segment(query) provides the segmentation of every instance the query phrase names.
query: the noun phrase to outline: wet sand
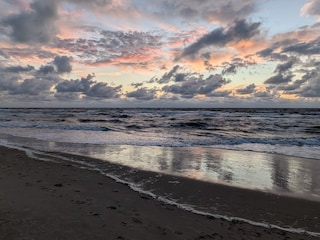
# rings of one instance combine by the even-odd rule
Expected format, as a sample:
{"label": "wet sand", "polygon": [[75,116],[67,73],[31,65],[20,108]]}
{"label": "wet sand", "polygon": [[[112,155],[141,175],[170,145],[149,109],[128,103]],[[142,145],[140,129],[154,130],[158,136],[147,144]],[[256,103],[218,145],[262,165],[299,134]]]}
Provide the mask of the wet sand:
{"label": "wet sand", "polygon": [[[24,152],[0,147],[0,239],[132,239],[301,239],[320,239],[304,234],[299,234],[281,230],[255,226],[239,221],[229,221],[208,216],[201,216],[164,203],[132,190],[126,185],[119,183],[96,172],[75,167],[67,163],[44,162],[28,158]],[[271,223],[287,226],[302,227],[310,231],[320,232],[320,202],[278,196],[255,191],[234,188],[170,176],[164,176],[152,187],[166,188],[182,198],[186,198],[189,192],[194,192],[198,200],[205,199],[211,199],[218,214],[222,214],[260,221],[265,220]],[[137,178],[147,178],[155,174],[150,172],[135,172]],[[180,184],[171,184],[175,182]]]}

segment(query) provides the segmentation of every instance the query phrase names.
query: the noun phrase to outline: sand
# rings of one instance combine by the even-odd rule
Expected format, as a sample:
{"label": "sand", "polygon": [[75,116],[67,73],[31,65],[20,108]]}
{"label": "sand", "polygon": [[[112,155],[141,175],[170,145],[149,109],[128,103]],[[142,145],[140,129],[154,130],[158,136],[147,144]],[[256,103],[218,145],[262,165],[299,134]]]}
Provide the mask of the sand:
{"label": "sand", "polygon": [[[149,196],[133,191],[126,185],[117,182],[96,172],[78,168],[66,163],[44,162],[28,158],[24,152],[16,150],[0,147],[0,239],[98,239],[226,239],[320,239],[306,234],[299,234],[281,230],[255,226],[239,221],[229,221],[208,216],[198,215],[154,199]],[[204,198],[212,198],[212,204],[217,203],[222,209],[217,209],[217,213],[241,217],[257,221],[266,220],[271,223],[301,227],[310,231],[320,232],[320,202],[273,195],[260,192],[241,189],[168,176],[164,176],[157,184],[163,188],[167,187],[181,197],[190,193],[190,189],[195,189],[199,201]],[[143,178],[155,173],[143,172],[137,172],[137,178]],[[174,179],[180,184],[167,184]]]}

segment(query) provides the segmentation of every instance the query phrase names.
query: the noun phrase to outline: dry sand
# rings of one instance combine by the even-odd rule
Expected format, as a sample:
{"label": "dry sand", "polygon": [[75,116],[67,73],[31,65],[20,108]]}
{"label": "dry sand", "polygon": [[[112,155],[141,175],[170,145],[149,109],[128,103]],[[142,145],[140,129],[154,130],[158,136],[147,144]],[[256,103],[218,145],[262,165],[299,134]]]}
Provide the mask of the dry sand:
{"label": "dry sand", "polygon": [[[317,239],[320,237],[313,237],[303,234],[297,234],[279,230],[260,227],[237,221],[232,222],[199,215],[165,204],[150,197],[131,190],[128,186],[119,183],[96,172],[78,168],[66,163],[65,164],[40,161],[28,158],[24,152],[0,147],[0,239],[8,240],[15,239],[122,239],[229,239]],[[203,198],[210,198],[219,202],[220,206],[224,206],[221,213],[253,219],[257,221],[266,219],[270,222],[299,226],[312,231],[320,232],[320,202],[283,197],[258,192],[199,182],[187,179],[178,178],[180,185],[168,184],[168,187],[175,188],[176,194],[185,195],[192,189],[196,189],[199,202]],[[159,183],[163,187],[172,179],[178,179],[165,175]],[[138,177],[145,177],[151,173],[140,173]]]}

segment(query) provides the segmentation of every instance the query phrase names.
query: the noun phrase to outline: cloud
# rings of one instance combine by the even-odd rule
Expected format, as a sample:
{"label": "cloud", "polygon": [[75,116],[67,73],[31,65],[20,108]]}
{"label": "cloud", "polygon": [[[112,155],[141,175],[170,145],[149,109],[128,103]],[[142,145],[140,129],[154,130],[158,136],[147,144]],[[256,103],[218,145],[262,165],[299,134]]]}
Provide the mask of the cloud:
{"label": "cloud", "polygon": [[13,41],[21,43],[41,43],[41,44],[50,42],[55,37],[57,33],[56,22],[58,18],[58,1],[37,0],[30,4],[31,11],[24,11],[18,14],[13,14],[6,17],[0,22],[11,29],[9,35]]}
{"label": "cloud", "polygon": [[195,58],[196,54],[201,50],[208,47],[213,46],[223,47],[229,43],[234,43],[238,42],[242,40],[249,39],[258,34],[259,32],[260,23],[257,22],[253,23],[249,23],[244,20],[237,20],[235,24],[230,27],[226,29],[222,27],[218,28],[203,36],[193,43],[184,49],[180,57],[185,58]]}
{"label": "cloud", "polygon": [[256,64],[254,61],[250,61],[242,59],[237,57],[232,59],[231,62],[227,62],[223,63],[223,67],[222,73],[223,75],[230,74],[236,74],[239,68],[246,67]]}
{"label": "cloud", "polygon": [[56,91],[59,93],[77,93],[82,94],[88,97],[101,98],[109,99],[112,98],[119,98],[121,93],[122,87],[121,85],[114,87],[109,86],[107,83],[99,82],[94,81],[93,78],[96,76],[89,74],[87,77],[79,79],[73,80],[65,80],[59,83],[55,86]]}
{"label": "cloud", "polygon": [[298,61],[296,58],[291,58],[290,60],[285,63],[277,65],[277,66],[274,72],[280,74],[286,73],[286,72],[292,68],[294,64]]}
{"label": "cloud", "polygon": [[138,88],[143,86],[145,84],[141,83],[131,83],[131,86],[135,87],[133,88]]}
{"label": "cloud", "polygon": [[140,88],[136,90],[128,93],[127,92],[126,97],[130,98],[134,98],[138,100],[151,100],[155,98],[156,98],[156,90],[154,89]]}
{"label": "cloud", "polygon": [[121,85],[114,87],[108,86],[108,83],[98,82],[96,83],[90,87],[89,91],[85,92],[86,95],[90,97],[99,98],[109,99],[114,98],[119,98],[122,87],[122,85]]}
{"label": "cloud", "polygon": [[320,2],[317,0],[310,0],[302,7],[301,12],[304,15],[306,15],[320,17]]}
{"label": "cloud", "polygon": [[273,99],[277,97],[278,97],[278,95],[270,92],[271,91],[258,91],[253,94],[255,96],[253,97],[260,98],[269,99]]}
{"label": "cloud", "polygon": [[57,68],[57,72],[60,73],[70,73],[72,70],[71,62],[71,58],[70,58],[66,56],[56,56],[53,62],[53,63]]}
{"label": "cloud", "polygon": [[171,1],[165,0],[153,1],[143,0],[145,1],[137,0],[135,2],[139,2],[141,7],[140,12],[148,12],[152,15],[159,18],[163,21],[175,19],[181,19],[181,21],[201,21],[219,23],[224,23],[224,24],[232,22],[237,19],[246,18],[256,10],[256,2],[252,0],[240,1],[242,0],[217,1],[203,0],[199,1],[187,0],[179,0]]}
{"label": "cloud", "polygon": [[290,75],[285,75],[281,73],[278,74],[267,79],[264,83],[267,84],[284,84],[292,81],[292,77],[294,76]]}
{"label": "cloud", "polygon": [[64,0],[67,2],[76,4],[83,5],[87,7],[96,8],[100,8],[113,3],[113,2],[117,2],[113,0],[93,0],[89,1],[85,0]]}
{"label": "cloud", "polygon": [[13,66],[4,68],[3,71],[8,72],[16,73],[27,72],[33,71],[35,68],[32,66],[29,65],[25,67],[21,66]]}
{"label": "cloud", "polygon": [[286,61],[292,56],[299,57],[305,56],[312,57],[320,54],[320,39],[319,37],[320,23],[318,23],[308,26],[304,26],[297,29],[297,30],[275,35],[271,40],[271,45],[255,54],[267,60]]}
{"label": "cloud", "polygon": [[247,86],[246,87],[241,89],[237,89],[236,91],[238,94],[245,95],[254,93],[256,88],[255,84],[251,84]]}
{"label": "cloud", "polygon": [[301,79],[295,81],[291,84],[280,86],[276,89],[281,90],[282,90],[287,94],[292,94],[296,95],[300,97],[309,98],[313,98],[320,97],[320,77],[319,79],[320,71],[320,67],[317,67],[317,68],[311,71],[309,71],[302,76]]}
{"label": "cloud", "polygon": [[214,96],[215,90],[216,90],[230,82],[231,81],[227,80],[220,75],[216,74],[217,75],[211,75],[204,79],[200,74],[198,77],[192,76],[188,76],[184,82],[178,83],[170,85],[167,85],[162,88],[163,91],[167,93],[175,94],[179,95],[184,98],[193,98],[198,95],[213,96]]}
{"label": "cloud", "polygon": [[302,97],[309,98],[315,98],[320,97],[320,79],[318,76],[318,78],[312,81],[310,81],[298,92],[296,93]]}
{"label": "cloud", "polygon": [[16,87],[10,91],[10,94],[17,95],[15,94],[30,95],[38,95],[43,92],[45,91],[49,91],[50,89],[54,84],[54,82],[52,81],[48,81],[41,79],[36,78],[32,78],[30,79],[26,79],[20,84]]}
{"label": "cloud", "polygon": [[205,14],[205,16],[208,20],[212,22],[213,21],[223,22],[227,23],[232,22],[238,19],[242,19],[245,18],[256,11],[256,6],[254,1],[224,1],[219,3],[222,4],[222,5],[214,9],[208,9]]}
{"label": "cloud", "polygon": [[50,63],[47,65],[45,65],[41,66],[37,72],[37,74],[43,75],[52,74],[60,75],[66,73],[70,73],[72,70],[71,62],[71,58],[66,56],[55,56],[54,60]]}
{"label": "cloud", "polygon": [[282,53],[294,53],[302,55],[309,55],[320,54],[320,38],[315,39],[315,40],[307,42],[303,42],[295,44],[285,47],[282,49]]}
{"label": "cloud", "polygon": [[4,59],[8,59],[9,57],[1,48],[0,51],[0,57],[3,57]]}
{"label": "cloud", "polygon": [[298,93],[295,91],[298,90],[302,85],[303,84],[307,81],[305,80],[297,80],[292,83],[287,85],[281,85],[277,87],[277,90],[281,90],[285,92],[283,93],[290,94],[294,94]]}
{"label": "cloud", "polygon": [[54,67],[50,65],[44,65],[46,66],[41,66],[37,72],[39,74],[48,75],[46,74],[54,73],[55,71]]}
{"label": "cloud", "polygon": [[[53,92],[51,90],[56,84],[63,80],[60,76],[62,73],[58,71],[54,65],[48,64],[41,66],[37,69],[33,66],[29,65],[25,66],[0,66],[0,91],[5,92],[10,95],[18,95],[40,97],[46,96],[43,94],[52,95]],[[59,59],[59,55],[58,57],[55,59]]]}
{"label": "cloud", "polygon": [[188,80],[199,78],[197,79],[202,79],[203,77],[202,75],[196,72],[191,71],[187,71],[186,69],[179,65],[175,65],[171,70],[163,74],[160,78],[154,77],[149,81],[152,82],[156,82],[160,84],[164,84],[172,82],[178,83],[181,82],[190,81]]}
{"label": "cloud", "polygon": [[12,66],[0,67],[0,90],[8,93],[12,95],[39,95],[41,92],[50,90],[51,87],[60,80],[60,77],[54,74],[50,76],[39,76],[38,73],[41,70],[36,70],[34,66],[29,65],[25,66],[21,66],[17,65],[18,66]]}
{"label": "cloud", "polygon": [[89,74],[87,77],[82,77],[81,79],[73,80],[66,80],[61,82],[55,87],[58,92],[78,92],[83,93],[88,92],[91,86],[94,82],[92,79],[94,78],[94,75]]}
{"label": "cloud", "polygon": [[42,63],[44,59],[51,59],[55,57],[56,55],[56,53],[54,53],[49,50],[45,50],[37,47],[33,45],[30,45],[26,47],[20,47],[16,46],[8,48],[3,48],[4,52],[6,55],[6,59],[13,58],[17,58],[21,60],[22,61],[30,61],[30,59],[41,59]]}
{"label": "cloud", "polygon": [[175,65],[170,71],[165,73],[162,77],[153,79],[160,84],[168,83],[168,82],[172,81],[176,81],[177,77],[178,79],[182,78],[181,72],[180,74],[178,71],[183,69],[178,65]]}
{"label": "cloud", "polygon": [[274,85],[281,84],[285,84],[291,82],[293,77],[292,72],[290,71],[293,66],[297,63],[298,63],[298,59],[294,57],[291,57],[287,62],[280,64],[277,65],[274,71],[275,75],[267,79],[264,83],[267,84],[276,84]]}
{"label": "cloud", "polygon": [[274,46],[262,50],[256,53],[259,56],[263,58],[265,58],[269,60],[284,61],[288,60],[288,55],[279,53],[278,52],[274,52],[277,47],[275,47]]}
{"label": "cloud", "polygon": [[19,84],[19,77],[15,74],[9,73],[5,74],[0,72],[0,91],[10,91],[15,89]]}
{"label": "cloud", "polygon": [[57,46],[60,48],[71,52],[79,57],[80,61],[91,64],[107,64],[117,66],[135,66],[146,67],[150,64],[156,64],[161,55],[162,36],[155,32],[119,31],[107,31],[96,28],[94,33],[95,37],[94,39],[85,39],[81,38],[77,39],[57,39]]}

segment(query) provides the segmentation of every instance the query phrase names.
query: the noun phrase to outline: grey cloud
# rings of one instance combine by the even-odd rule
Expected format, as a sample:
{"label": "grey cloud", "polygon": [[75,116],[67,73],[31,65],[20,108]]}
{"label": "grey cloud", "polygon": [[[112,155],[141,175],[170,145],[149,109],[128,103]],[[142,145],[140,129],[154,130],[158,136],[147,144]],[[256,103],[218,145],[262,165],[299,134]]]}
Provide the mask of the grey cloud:
{"label": "grey cloud", "polygon": [[4,74],[0,72],[0,91],[11,91],[15,89],[19,84],[19,77],[15,74]]}
{"label": "grey cloud", "polygon": [[54,84],[54,82],[48,81],[43,80],[35,78],[30,78],[32,79],[26,79],[9,93],[15,95],[15,94],[32,95],[38,95],[43,92],[45,91],[49,91],[50,89]]}
{"label": "grey cloud", "polygon": [[210,72],[210,71],[214,71],[215,69],[215,67],[207,60],[204,61],[204,65],[206,69],[206,70]]}
{"label": "grey cloud", "polygon": [[0,56],[4,58],[4,59],[8,59],[9,57],[1,48],[0,51]]}
{"label": "grey cloud", "polygon": [[[137,61],[138,57],[142,55],[144,56],[149,54],[153,55],[155,50],[158,50],[162,44],[162,36],[153,32],[141,32],[131,31],[127,32],[119,31],[106,31],[96,28],[94,30],[99,38],[97,39],[57,39],[57,46],[60,48],[72,51],[80,57],[82,61],[95,64],[96,63],[110,63],[117,65],[129,66],[134,65],[142,67],[143,68],[148,66],[148,62]],[[159,56],[155,56],[157,59]]]}
{"label": "grey cloud", "polygon": [[[170,71],[164,74],[161,78],[155,80],[160,84],[167,83],[173,80],[174,77],[175,79],[178,73],[178,69],[179,70],[182,68],[178,65],[175,65]],[[182,76],[178,77],[181,78],[181,77]]]}
{"label": "grey cloud", "polygon": [[320,2],[317,0],[310,0],[307,2],[311,5],[307,6],[309,7],[303,10],[305,10],[305,14],[313,16],[320,16]]}
{"label": "grey cloud", "polygon": [[76,4],[76,5],[80,5],[91,8],[97,9],[101,8],[100,9],[113,3],[113,0],[89,0],[91,1],[85,0],[63,0],[63,1]]}
{"label": "grey cloud", "polygon": [[223,75],[230,74],[236,74],[239,68],[246,67],[255,64],[255,62],[254,61],[250,61],[244,60],[240,58],[234,58],[230,63],[228,62],[223,63],[224,70],[223,68],[222,73]]}
{"label": "grey cloud", "polygon": [[[307,42],[300,42],[296,39],[287,39],[282,41],[276,42],[271,46],[261,51],[257,52],[258,55],[265,58],[268,58],[276,60],[284,61],[288,60],[289,56],[292,55],[309,55],[307,56],[320,54],[320,38],[316,38]],[[311,26],[316,29],[319,28],[315,25]]]}
{"label": "grey cloud", "polygon": [[293,57],[291,57],[288,61],[282,64],[278,64],[275,69],[274,72],[277,74],[267,79],[264,83],[267,84],[285,84],[291,82],[293,77],[292,73],[289,70],[298,62],[297,58]]}
{"label": "grey cloud", "polygon": [[90,75],[90,73],[87,77],[75,80],[66,80],[61,82],[55,87],[58,92],[88,92],[91,86],[94,82],[92,79],[94,78],[94,75]]}
{"label": "grey cloud", "polygon": [[267,84],[284,84],[292,81],[292,77],[294,76],[290,75],[285,75],[280,73],[267,79],[264,83]]}
{"label": "grey cloud", "polygon": [[320,67],[317,68],[304,74],[301,79],[295,81],[291,84],[290,85],[286,85],[280,88],[278,86],[278,89],[283,90],[288,94],[295,94],[301,97],[309,98],[320,97],[320,80],[319,76],[320,72]]}
{"label": "grey cloud", "polygon": [[193,72],[187,72],[179,65],[175,65],[170,71],[165,73],[159,78],[155,77],[150,80],[151,81],[156,82],[160,84],[163,84],[171,82],[182,82],[187,81],[194,78],[202,78],[202,77],[199,73]]}
{"label": "grey cloud", "polygon": [[297,92],[298,95],[302,97],[309,98],[313,98],[320,97],[320,78],[316,79],[307,83],[303,88],[298,91]]}
{"label": "grey cloud", "polygon": [[71,62],[71,58],[66,56],[55,56],[54,61],[47,65],[41,66],[37,72],[37,74],[43,75],[52,74],[60,75],[66,73],[70,73],[72,70]]}
{"label": "grey cloud", "polygon": [[131,86],[135,87],[133,88],[138,88],[143,86],[143,83],[132,83]]}
{"label": "grey cloud", "polygon": [[274,49],[272,48],[267,48],[263,50],[262,50],[256,53],[260,56],[263,57],[267,57],[271,55],[273,53]]}
{"label": "grey cloud", "polygon": [[134,98],[138,100],[151,100],[155,98],[156,98],[156,90],[154,89],[140,88],[136,90],[128,93],[125,95],[130,98]]}
{"label": "grey cloud", "polygon": [[101,6],[99,7],[104,6],[113,2],[112,0],[93,0],[89,1],[85,0],[65,0],[66,2],[70,2],[80,4],[85,4],[92,5]]}
{"label": "grey cloud", "polygon": [[87,97],[104,98],[119,98],[122,87],[121,85],[114,87],[110,86],[109,87],[107,83],[97,82],[93,80],[94,76],[89,74],[87,77],[75,80],[66,80],[61,82],[56,85],[55,89],[56,89],[58,93],[81,93],[87,96]]}
{"label": "grey cloud", "polygon": [[91,86],[90,88],[85,94],[90,97],[101,98],[109,99],[112,98],[119,98],[122,87],[122,85],[121,85],[114,87],[108,86],[108,84],[106,83],[98,82]]}
{"label": "grey cloud", "polygon": [[251,38],[259,33],[259,29],[260,23],[257,22],[253,23],[249,23],[244,20],[237,20],[235,24],[227,29],[223,28],[218,28],[207,34],[203,36],[195,42],[184,49],[180,57],[194,58],[197,53],[204,48],[211,46],[218,46],[222,47],[229,43],[236,42],[246,39],[250,39]]}
{"label": "grey cloud", "polygon": [[210,21],[214,21],[216,20],[226,22],[234,21],[237,19],[245,18],[255,11],[256,7],[254,1],[227,1],[221,4],[224,4],[218,8],[212,9],[208,9],[205,13],[205,18],[209,20]]}
{"label": "grey cloud", "polygon": [[235,64],[230,64],[225,68],[223,69],[222,73],[223,75],[230,74],[235,74],[237,73],[237,69],[239,66]]}
{"label": "grey cloud", "polygon": [[3,24],[11,29],[10,36],[14,41],[22,43],[46,43],[52,40],[55,36],[57,32],[56,28],[55,23],[58,18],[57,11],[58,7],[58,1],[44,1],[38,0],[30,4],[31,12],[24,11],[18,14],[10,15],[3,19],[2,20],[2,24]]}
{"label": "grey cloud", "polygon": [[37,70],[34,66],[28,65],[26,66],[12,66],[0,67],[0,91],[6,91],[10,94],[15,95],[30,95],[37,96],[44,92],[48,91],[58,82],[62,80],[55,70],[53,66],[49,65],[42,66]]}
{"label": "grey cloud", "polygon": [[81,96],[80,93],[66,92],[59,92],[55,93],[54,97],[59,100],[64,101],[70,101],[81,100]]}
{"label": "grey cloud", "polygon": [[28,47],[22,48],[17,47],[7,48],[3,48],[5,51],[7,58],[11,57],[24,58],[36,57],[42,59],[50,59],[55,57],[57,55],[53,53],[36,47],[34,46],[29,45]]}
{"label": "grey cloud", "polygon": [[273,60],[286,61],[290,58],[289,57],[285,52],[282,52],[282,49],[287,47],[291,45],[294,45],[298,43],[298,40],[296,39],[292,39],[288,38],[288,39],[280,41],[278,41],[274,43],[269,47],[256,53],[258,56],[269,59]]}
{"label": "grey cloud", "polygon": [[29,65],[25,67],[21,66],[15,66],[7,67],[3,69],[6,72],[10,72],[15,73],[28,72],[33,71],[35,68],[32,66]]}
{"label": "grey cloud", "polygon": [[274,95],[267,91],[264,91],[260,92],[256,92],[254,93],[254,97],[261,98],[267,98],[271,99],[274,98]]}
{"label": "grey cloud", "polygon": [[282,50],[283,53],[295,53],[303,55],[305,55],[320,54],[320,38],[317,39],[309,42],[307,42],[299,43],[285,47]]}
{"label": "grey cloud", "polygon": [[256,88],[255,84],[251,84],[245,87],[246,88],[238,89],[236,91],[237,93],[242,95],[251,94],[255,92],[255,88]]}
{"label": "grey cloud", "polygon": [[298,80],[294,81],[292,84],[286,85],[281,85],[277,87],[277,90],[282,90],[287,94],[292,94],[296,93],[296,90],[300,88],[306,81],[307,80]]}
{"label": "grey cloud", "polygon": [[46,75],[47,74],[54,73],[55,71],[54,67],[50,65],[44,65],[46,66],[41,66],[37,72],[37,73]]}
{"label": "grey cloud", "polygon": [[60,73],[70,73],[72,70],[71,62],[71,58],[70,58],[66,56],[56,56],[53,62],[53,63],[57,68],[57,72]]}
{"label": "grey cloud", "polygon": [[192,77],[187,80],[180,83],[175,84],[171,85],[167,85],[162,88],[163,91],[168,93],[177,94],[184,98],[192,98],[199,94],[202,94],[207,96],[211,96],[214,94],[215,90],[230,82],[222,77],[221,75],[210,75],[208,78],[204,79],[200,76],[196,77]]}
{"label": "grey cloud", "polygon": [[230,97],[230,96],[232,92],[233,91],[229,91],[228,90],[224,91],[215,91],[210,93],[205,96],[209,97]]}
{"label": "grey cloud", "polygon": [[273,51],[276,49],[271,48],[267,48],[261,51],[257,52],[257,55],[264,58],[269,58],[273,60],[285,61],[288,60],[288,56],[284,54],[276,53]]}
{"label": "grey cloud", "polygon": [[241,0],[218,1],[204,0],[199,1],[189,0],[179,0],[171,1],[167,0],[151,1],[144,0],[144,4],[141,4],[141,0],[135,0],[134,2],[138,1],[143,8],[141,11],[146,11],[153,15],[165,20],[166,19],[179,18],[183,21],[188,20],[196,20],[194,21],[203,20],[211,23],[214,22],[218,22],[229,23],[234,21],[237,19],[246,18],[252,13],[256,10],[256,2],[252,0],[241,1]]}
{"label": "grey cloud", "polygon": [[198,15],[198,11],[192,8],[188,7],[183,7],[185,8],[180,9],[179,13],[182,17],[187,18],[193,18],[197,16]]}
{"label": "grey cloud", "polygon": [[291,58],[290,60],[285,63],[277,65],[277,66],[274,72],[280,74],[284,73],[291,69],[293,66],[297,61],[297,59],[295,58]]}

